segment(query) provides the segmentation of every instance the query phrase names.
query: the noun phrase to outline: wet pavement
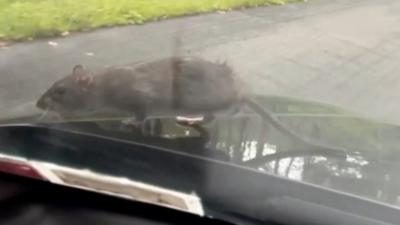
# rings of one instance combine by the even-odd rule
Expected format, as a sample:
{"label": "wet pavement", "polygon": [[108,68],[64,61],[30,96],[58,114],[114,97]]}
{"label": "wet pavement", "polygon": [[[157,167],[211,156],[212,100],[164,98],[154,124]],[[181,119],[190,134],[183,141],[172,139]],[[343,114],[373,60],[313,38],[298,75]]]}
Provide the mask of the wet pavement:
{"label": "wet pavement", "polygon": [[20,43],[0,49],[0,117],[16,116],[36,112],[33,102],[57,79],[70,71],[75,64],[82,64],[91,69],[98,69],[107,65],[124,64],[140,60],[168,56],[176,53],[175,38],[180,35],[182,44],[178,52],[182,54],[198,55],[213,60],[226,61],[232,65],[245,82],[249,90],[267,94],[290,96],[335,104],[366,115],[400,123],[400,25],[400,2],[396,0],[315,0],[305,3],[297,3],[280,6],[264,7],[221,13],[217,13],[172,19],[135,26],[128,26],[98,30],[92,32],[72,34],[68,37],[49,39]]}

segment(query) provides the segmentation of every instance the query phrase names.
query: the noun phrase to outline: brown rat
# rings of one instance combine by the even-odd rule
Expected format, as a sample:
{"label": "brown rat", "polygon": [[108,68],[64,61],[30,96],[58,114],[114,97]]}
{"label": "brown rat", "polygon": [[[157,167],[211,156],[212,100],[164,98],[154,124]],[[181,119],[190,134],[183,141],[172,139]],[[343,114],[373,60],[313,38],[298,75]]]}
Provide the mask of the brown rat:
{"label": "brown rat", "polygon": [[44,93],[37,102],[37,107],[59,113],[64,118],[86,116],[105,113],[112,115],[122,113],[134,114],[138,120],[142,120],[146,117],[153,114],[194,115],[212,114],[218,111],[227,109],[236,104],[240,95],[235,83],[235,77],[231,68],[224,64],[216,63],[193,57],[171,57],[148,62],[133,66],[121,67],[112,67],[93,73],[87,70],[81,65],[75,66],[70,74],[53,84],[51,88]]}
{"label": "brown rat", "polygon": [[232,69],[225,64],[212,62],[196,57],[171,57],[125,67],[112,67],[92,73],[80,65],[75,66],[69,75],[54,83],[52,87],[43,94],[37,102],[37,107],[46,110],[57,112],[63,118],[87,116],[100,114],[117,115],[121,113],[128,115],[134,114],[138,121],[142,121],[147,117],[152,115],[195,116],[213,115],[215,113],[232,109],[236,110],[244,104],[251,108],[263,118],[284,134],[311,149],[317,149],[344,156],[343,150],[332,146],[323,145],[306,140],[294,133],[278,120],[261,105],[252,99],[243,94],[238,85],[237,79]]}

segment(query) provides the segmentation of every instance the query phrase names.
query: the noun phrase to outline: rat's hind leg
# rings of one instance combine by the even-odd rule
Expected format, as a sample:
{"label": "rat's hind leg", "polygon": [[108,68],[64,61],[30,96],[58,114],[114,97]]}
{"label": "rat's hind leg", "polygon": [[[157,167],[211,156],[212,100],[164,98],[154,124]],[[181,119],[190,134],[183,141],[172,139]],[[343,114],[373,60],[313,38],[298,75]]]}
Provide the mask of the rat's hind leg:
{"label": "rat's hind leg", "polygon": [[132,117],[127,118],[122,120],[121,123],[124,128],[129,128],[135,130],[133,131],[138,131],[140,130],[144,135],[144,126],[146,122],[146,111],[143,109],[139,110],[136,110],[132,116]]}
{"label": "rat's hind leg", "polygon": [[190,116],[176,116],[176,122],[179,124],[206,124],[214,120],[215,119],[214,115],[210,114],[206,115]]}
{"label": "rat's hind leg", "polygon": [[206,124],[214,120],[215,119],[214,115],[210,114],[206,115],[194,116],[189,117],[185,116],[177,116],[176,119],[176,123],[181,126],[185,127],[189,127],[192,128],[198,132],[200,136],[205,142],[209,142],[209,131],[203,127]]}
{"label": "rat's hind leg", "polygon": [[148,116],[146,111],[143,106],[143,108],[135,112],[133,117],[126,119],[122,121],[123,126],[126,127],[133,129],[135,133],[139,131],[141,135],[146,136],[160,136],[162,131],[162,123],[160,119],[156,118],[152,118]]}

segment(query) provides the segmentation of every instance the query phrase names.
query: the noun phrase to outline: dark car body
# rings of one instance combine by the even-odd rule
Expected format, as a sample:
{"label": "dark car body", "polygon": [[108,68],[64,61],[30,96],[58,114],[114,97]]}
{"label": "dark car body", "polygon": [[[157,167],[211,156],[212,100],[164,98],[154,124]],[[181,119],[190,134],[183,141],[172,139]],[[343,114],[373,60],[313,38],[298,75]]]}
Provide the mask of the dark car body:
{"label": "dark car body", "polygon": [[[110,224],[124,224],[145,218],[167,224],[180,224],[178,218],[190,219],[198,223],[218,223],[222,221],[237,224],[398,224],[400,217],[397,209],[381,199],[374,199],[374,194],[379,188],[379,180],[355,178],[345,172],[337,176],[331,167],[318,167],[318,163],[313,164],[312,172],[319,172],[323,175],[303,174],[302,181],[264,172],[268,168],[261,165],[286,158],[309,157],[323,157],[346,163],[341,154],[318,150],[296,149],[296,142],[269,127],[268,142],[283,150],[268,154],[260,153],[246,160],[239,160],[235,153],[222,151],[221,140],[230,139],[224,131],[246,131],[241,125],[244,121],[257,123],[261,119],[250,113],[239,117],[219,118],[210,125],[204,126],[209,136],[182,126],[171,126],[171,118],[161,118],[164,133],[145,136],[118,126],[119,119],[99,119],[68,121],[26,123],[34,117],[10,120],[0,127],[0,171],[42,181],[34,181],[2,175],[4,182],[11,179],[14,183],[14,188],[3,190],[4,196],[3,202],[14,201],[16,211],[10,208],[2,213],[8,224],[24,224],[35,215],[39,218],[37,224],[65,224],[63,217],[67,214],[76,217],[77,224]],[[307,138],[316,137],[315,129],[323,130],[332,125],[328,120],[354,120],[380,130],[393,129],[397,127],[364,119],[332,107],[274,97],[260,100],[263,104],[276,112],[278,117],[290,127],[302,122],[316,125],[307,130],[303,130],[302,135]],[[362,159],[371,161],[367,151],[361,152],[347,149],[345,158],[354,158],[361,153]],[[249,140],[259,137],[259,132],[251,132],[259,128],[251,126]],[[320,140],[335,144],[323,132],[319,131]],[[337,134],[347,132],[346,137],[350,137],[355,125]],[[55,218],[48,205],[57,205]],[[155,214],[144,212],[143,207],[154,210]],[[372,187],[370,191],[360,190],[363,185]],[[109,204],[126,204],[111,209]],[[129,207],[137,207],[134,213],[127,212]],[[164,213],[177,216],[173,218],[160,216]],[[363,167],[355,163],[346,166],[356,168]],[[25,216],[30,219],[20,219],[20,223],[11,223]],[[121,213],[125,215],[125,220],[120,220]],[[22,201],[24,195],[31,197]],[[379,161],[379,166],[388,165]],[[246,153],[241,150],[242,158]],[[98,216],[100,210],[103,214]]]}

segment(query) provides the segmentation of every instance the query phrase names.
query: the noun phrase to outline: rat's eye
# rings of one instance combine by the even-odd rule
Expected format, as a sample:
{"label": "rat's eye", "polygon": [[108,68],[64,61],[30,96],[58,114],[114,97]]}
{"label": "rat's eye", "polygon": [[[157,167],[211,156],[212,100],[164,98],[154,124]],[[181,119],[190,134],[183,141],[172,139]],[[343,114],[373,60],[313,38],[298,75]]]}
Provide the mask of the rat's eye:
{"label": "rat's eye", "polygon": [[55,89],[54,90],[51,98],[55,101],[58,102],[62,101],[64,97],[65,92],[66,94],[66,89],[63,87],[58,87]]}
{"label": "rat's eye", "polygon": [[59,88],[55,89],[55,93],[58,95],[60,95],[60,96],[65,94],[66,90],[66,89],[62,87],[57,87]]}

